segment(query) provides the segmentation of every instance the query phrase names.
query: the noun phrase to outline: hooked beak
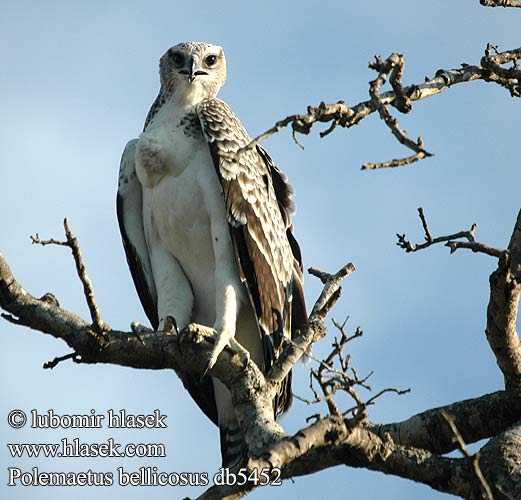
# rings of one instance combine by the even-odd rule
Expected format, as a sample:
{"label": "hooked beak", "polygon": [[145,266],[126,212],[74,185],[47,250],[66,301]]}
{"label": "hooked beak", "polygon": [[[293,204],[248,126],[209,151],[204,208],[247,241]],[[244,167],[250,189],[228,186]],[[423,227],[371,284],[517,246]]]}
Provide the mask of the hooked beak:
{"label": "hooked beak", "polygon": [[201,68],[196,62],[194,58],[192,57],[189,63],[188,76],[188,81],[191,85],[197,76],[204,75],[208,75],[208,73]]}

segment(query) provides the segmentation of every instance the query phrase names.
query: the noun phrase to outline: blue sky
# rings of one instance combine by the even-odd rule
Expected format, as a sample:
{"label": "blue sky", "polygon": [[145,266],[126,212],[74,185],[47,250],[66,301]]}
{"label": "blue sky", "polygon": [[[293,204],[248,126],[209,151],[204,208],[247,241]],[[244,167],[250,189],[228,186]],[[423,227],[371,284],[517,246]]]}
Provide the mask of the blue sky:
{"label": "blue sky", "polygon": [[[123,330],[134,320],[145,321],[125,260],[115,217],[115,193],[120,155],[127,141],[137,135],[158,89],[158,59],[169,46],[185,40],[205,40],[223,45],[227,55],[228,80],[220,96],[230,104],[253,136],[287,115],[305,111],[306,106],[341,99],[352,105],[368,98],[368,81],[375,76],[366,66],[375,54],[403,53],[406,60],[404,83],[419,83],[439,69],[478,63],[488,41],[505,50],[519,47],[520,11],[480,8],[478,0],[415,2],[266,1],[250,5],[244,2],[163,1],[45,2],[4,0],[0,22],[0,173],[2,226],[0,248],[20,282],[36,297],[51,290],[65,307],[86,317],[87,310],[68,250],[30,245],[29,234],[60,238],[65,215],[79,239],[105,321]],[[374,391],[389,386],[413,389],[407,396],[385,395],[370,411],[370,419],[379,422],[399,421],[421,410],[501,389],[503,383],[484,335],[489,273],[495,268],[495,259],[462,251],[450,256],[446,248],[433,248],[417,254],[405,254],[395,244],[395,232],[405,232],[413,242],[424,238],[415,208],[422,205],[435,235],[456,232],[478,222],[477,239],[504,248],[511,234],[519,204],[519,103],[498,86],[478,82],[454,87],[440,96],[416,103],[411,115],[398,118],[412,138],[421,135],[434,157],[416,165],[391,171],[360,172],[360,164],[408,155],[375,115],[355,127],[318,139],[319,126],[311,136],[299,138],[305,149],[298,148],[286,130],[263,144],[295,187],[298,210],[294,221],[306,265],[332,271],[351,260],[358,270],[345,284],[343,297],[332,315],[341,321],[348,315],[350,328],[360,325],[366,334],[350,346],[353,364],[362,375],[374,371],[370,381]],[[49,471],[115,471],[120,464],[130,471],[153,465],[164,471],[214,472],[219,466],[218,432],[195,406],[172,373],[63,363],[52,371],[41,369],[44,362],[69,352],[64,343],[2,321],[0,325],[1,495],[9,499],[112,498],[155,500],[196,496],[201,490],[176,488],[6,488],[6,466]],[[340,467],[251,494],[252,498],[431,500],[445,497],[429,488],[384,475]],[[124,409],[137,415],[158,409],[167,416],[168,428],[143,431],[96,429],[77,431],[8,428],[4,417],[14,408],[72,414]],[[14,459],[7,454],[6,442],[56,442],[65,437],[100,443],[111,437],[122,442],[165,442],[167,458],[114,461],[110,459]],[[305,425],[305,418],[320,410],[296,401],[282,422],[290,434]],[[307,398],[307,365],[296,367],[294,393]],[[307,302],[311,305],[321,288],[314,278],[305,278]],[[329,350],[330,336],[314,348],[317,357]]]}

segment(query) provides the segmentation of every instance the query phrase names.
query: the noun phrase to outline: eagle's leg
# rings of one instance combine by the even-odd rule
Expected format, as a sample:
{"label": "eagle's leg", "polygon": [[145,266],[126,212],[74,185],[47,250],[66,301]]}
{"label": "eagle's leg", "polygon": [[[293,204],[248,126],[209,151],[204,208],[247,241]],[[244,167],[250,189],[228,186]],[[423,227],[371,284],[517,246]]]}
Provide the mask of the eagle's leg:
{"label": "eagle's leg", "polygon": [[152,251],[150,252],[151,262],[157,294],[159,325],[158,331],[161,332],[177,331],[185,327],[190,321],[192,313],[194,299],[191,287],[186,276],[177,259],[169,252],[165,249],[160,242],[152,247]]}
{"label": "eagle's leg", "polygon": [[217,332],[217,337],[209,358],[206,370],[207,371],[213,367],[219,355],[235,336],[235,332],[237,313],[237,299],[235,290],[233,285],[227,285],[224,289],[224,295],[220,301],[217,297],[218,304],[217,307],[219,308],[216,312],[216,323],[214,327]]}
{"label": "eagle's leg", "polygon": [[217,320],[214,326],[216,334],[215,342],[210,354],[203,376],[214,366],[220,353],[227,347],[230,347],[232,351],[240,354],[243,359],[249,359],[249,352],[241,346],[235,339],[236,322],[238,313],[237,296],[234,285],[227,285],[224,289],[223,300],[218,301],[217,306]]}
{"label": "eagle's leg", "polygon": [[222,198],[221,190],[216,188],[215,184],[210,183],[202,187],[205,193],[206,203],[209,207],[211,240],[214,257],[215,309],[215,318],[213,326],[217,333],[215,342],[207,362],[203,375],[213,367],[220,353],[228,346],[243,352],[243,348],[235,341],[236,325],[241,303],[244,302],[244,288],[239,276],[237,263],[230,236],[228,221]]}

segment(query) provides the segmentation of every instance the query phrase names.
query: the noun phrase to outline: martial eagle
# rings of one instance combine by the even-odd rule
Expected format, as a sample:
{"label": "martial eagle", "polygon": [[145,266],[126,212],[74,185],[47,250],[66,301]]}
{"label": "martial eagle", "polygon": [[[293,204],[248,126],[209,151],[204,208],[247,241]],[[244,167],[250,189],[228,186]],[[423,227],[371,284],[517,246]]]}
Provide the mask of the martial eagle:
{"label": "martial eagle", "polygon": [[[117,200],[117,213],[128,264],[140,299],[153,328],[160,332],[168,315],[175,318],[179,330],[192,322],[213,327],[219,334],[207,366],[212,367],[223,348],[235,339],[249,352],[251,358],[264,372],[269,369],[284,345],[307,321],[302,286],[302,265],[299,247],[293,235],[290,214],[292,210],[292,190],[286,178],[263,148],[258,146],[233,158],[229,155],[250,143],[251,139],[230,107],[216,96],[226,77],[226,64],[223,48],[209,43],[187,42],[171,47],[160,59],[160,91],[148,114],[141,135],[127,144],[121,162]],[[183,383],[202,410],[220,429],[223,466],[237,465],[247,453],[228,390],[219,380],[206,375],[183,374]],[[275,417],[288,409],[291,402],[291,373],[287,378],[274,402]]]}

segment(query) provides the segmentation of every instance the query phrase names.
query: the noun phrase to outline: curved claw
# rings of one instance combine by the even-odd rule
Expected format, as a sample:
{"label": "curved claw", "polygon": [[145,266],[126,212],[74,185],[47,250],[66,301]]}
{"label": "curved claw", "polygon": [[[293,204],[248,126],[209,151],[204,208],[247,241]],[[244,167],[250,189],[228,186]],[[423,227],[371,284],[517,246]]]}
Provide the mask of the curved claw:
{"label": "curved claw", "polygon": [[210,354],[209,359],[202,373],[202,378],[204,378],[207,374],[214,366],[220,353],[225,349],[225,347],[229,346],[232,340],[235,342],[233,334],[227,329],[223,329],[220,331],[216,331],[216,337],[215,342]]}
{"label": "curved claw", "polygon": [[176,335],[180,334],[179,333],[179,329],[176,321],[174,317],[169,315],[168,314],[165,318],[164,323],[164,327],[163,329],[164,333],[171,333],[175,332]]}
{"label": "curved claw", "polygon": [[219,332],[214,330],[217,338],[210,354],[210,357],[202,373],[201,378],[204,378],[213,367],[217,361],[218,357],[223,350],[228,347],[233,353],[239,355],[242,364],[246,365],[250,358],[250,354],[235,338],[229,331],[223,330]]}
{"label": "curved claw", "polygon": [[141,334],[146,333],[151,333],[155,331],[152,329],[138,322],[132,322],[130,325],[131,330],[134,334],[138,336]]}

